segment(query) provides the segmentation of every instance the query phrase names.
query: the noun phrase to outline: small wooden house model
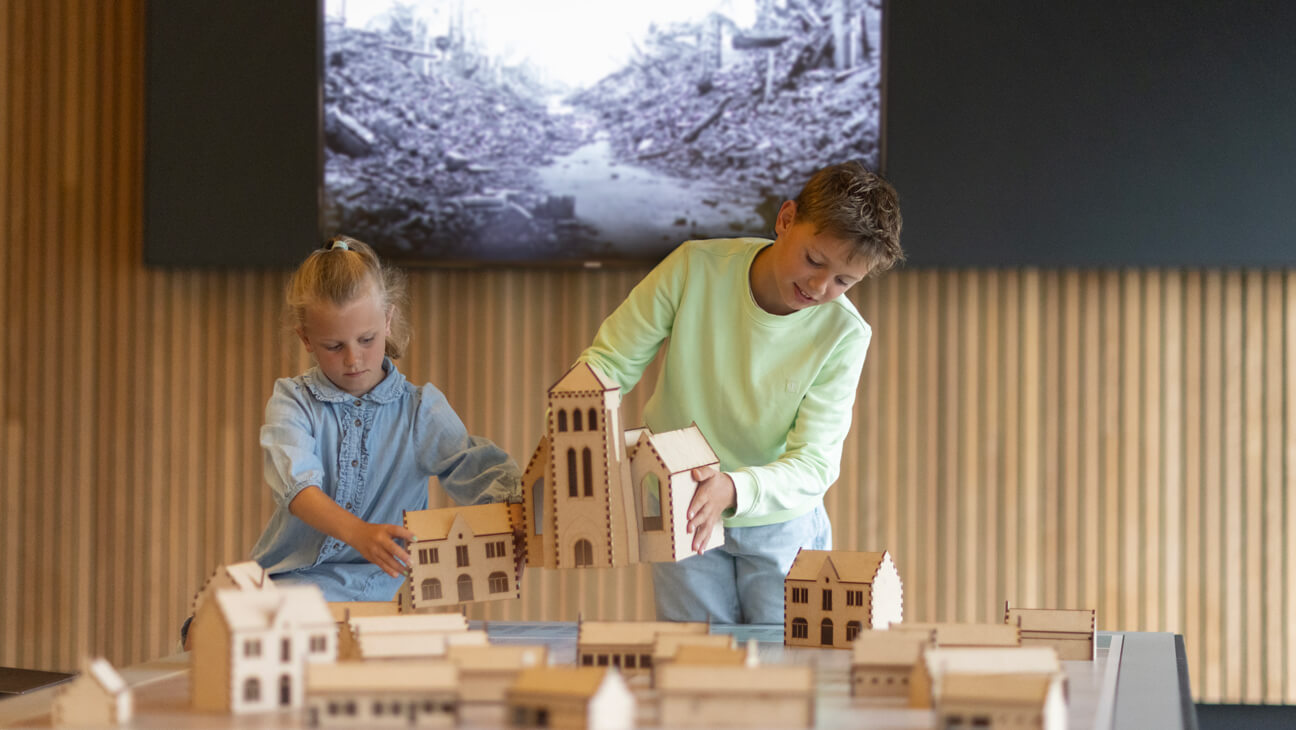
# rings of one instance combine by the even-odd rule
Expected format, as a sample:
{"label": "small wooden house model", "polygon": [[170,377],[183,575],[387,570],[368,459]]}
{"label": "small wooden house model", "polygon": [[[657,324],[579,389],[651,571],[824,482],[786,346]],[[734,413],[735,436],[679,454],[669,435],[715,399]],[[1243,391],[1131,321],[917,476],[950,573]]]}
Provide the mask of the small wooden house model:
{"label": "small wooden house model", "polygon": [[192,626],[191,691],[194,710],[243,713],[302,706],[304,668],[307,663],[330,663],[336,660],[337,628],[319,587],[312,585],[292,585],[264,591],[219,590],[201,606]]}
{"label": "small wooden house model", "polygon": [[936,687],[945,673],[971,674],[1059,675],[1063,672],[1055,650],[1048,647],[995,647],[991,648],[929,648],[924,650],[920,659],[914,666],[909,683],[909,707],[923,709],[934,708]]}
{"label": "small wooden house model", "polygon": [[937,623],[906,622],[904,623],[891,623],[889,632],[917,632],[925,637],[934,635],[934,646],[942,648],[973,647],[1022,647],[1021,633],[1016,627],[1005,624],[941,622]]}
{"label": "small wooden house model", "polygon": [[84,662],[81,674],[57,690],[51,711],[52,722],[56,726],[93,726],[97,727],[126,724],[131,720],[133,713],[133,694],[122,677],[105,658],[94,658]]}
{"label": "small wooden house model", "polygon": [[384,616],[391,616],[400,613],[398,603],[392,600],[386,601],[332,601],[328,603],[329,609],[335,621],[339,624],[339,628],[353,617]]}
{"label": "small wooden house model", "polygon": [[441,661],[394,661],[390,662],[343,662],[311,665],[307,670],[306,720],[312,727],[451,727],[457,724],[459,716],[458,671],[454,664]]}
{"label": "small wooden house model", "polygon": [[661,668],[673,662],[681,650],[686,646],[732,650],[736,649],[736,641],[732,634],[658,633],[653,641],[651,664],[653,675],[653,682],[655,686],[656,676]]}
{"label": "small wooden house model", "polygon": [[201,605],[218,590],[231,589],[250,591],[273,590],[275,585],[266,572],[256,561],[244,561],[220,566],[210,575],[196,594],[192,602],[190,615],[196,616]]}
{"label": "small wooden house model", "polygon": [[660,699],[660,726],[665,727],[812,727],[814,723],[814,680],[812,667],[778,665],[740,666],[690,665],[676,662],[666,667],[658,674],[656,684]]}
{"label": "small wooden house model", "polygon": [[699,622],[623,622],[581,621],[578,628],[577,661],[582,667],[615,667],[628,675],[651,674],[654,645],[659,635],[680,634],[703,636],[709,634],[710,625]]}
{"label": "small wooden house model", "polygon": [[822,551],[801,549],[798,553],[785,579],[785,645],[849,649],[862,630],[887,628],[891,623],[902,621],[902,583],[889,552]]}
{"label": "small wooden house model", "polygon": [[461,614],[404,614],[392,616],[352,617],[339,632],[338,653],[339,660],[406,659],[444,657],[449,645],[456,643],[485,644],[487,640],[485,631],[469,631],[467,618]]}
{"label": "small wooden house model", "polygon": [[548,647],[544,645],[514,645],[506,644],[484,645],[453,644],[447,648],[447,659],[460,669],[460,698],[462,703],[503,703],[506,699],[508,690],[516,681],[519,674],[526,669],[546,667],[548,663]]}
{"label": "small wooden house model", "polygon": [[951,672],[943,675],[935,690],[937,727],[948,728],[990,728],[1012,730],[1065,730],[1067,726],[1067,703],[1061,674],[988,674]]}
{"label": "small wooden house model", "polygon": [[850,695],[858,697],[887,697],[906,699],[909,694],[910,676],[924,649],[934,645],[935,631],[888,631],[863,631],[853,644],[850,677]]}
{"label": "small wooden house model", "polygon": [[407,548],[412,560],[407,577],[398,592],[397,601],[401,611],[422,612],[450,605],[516,598],[520,595],[518,568],[520,546],[515,543],[513,509],[506,503],[486,504],[404,512],[404,526],[415,534],[415,538]]}
{"label": "small wooden house model", "polygon": [[[679,561],[692,553],[685,512],[697,487],[691,473],[695,467],[718,466],[719,460],[696,426],[655,435],[646,429],[622,430],[619,388],[589,364],[577,363],[549,389],[546,430],[523,474],[523,519],[528,566],[551,568],[613,567],[651,561]],[[704,549],[723,545],[723,528],[715,527]]]}
{"label": "small wooden house model", "polygon": [[522,670],[507,694],[507,716],[512,725],[527,727],[539,726],[567,730],[582,730],[589,728],[620,730],[636,727],[636,700],[619,672],[613,668],[599,667],[550,667]]}
{"label": "small wooden house model", "polygon": [[1005,623],[1020,629],[1022,646],[1050,646],[1057,650],[1060,660],[1093,661],[1096,657],[1096,610],[1011,608],[1005,600]]}

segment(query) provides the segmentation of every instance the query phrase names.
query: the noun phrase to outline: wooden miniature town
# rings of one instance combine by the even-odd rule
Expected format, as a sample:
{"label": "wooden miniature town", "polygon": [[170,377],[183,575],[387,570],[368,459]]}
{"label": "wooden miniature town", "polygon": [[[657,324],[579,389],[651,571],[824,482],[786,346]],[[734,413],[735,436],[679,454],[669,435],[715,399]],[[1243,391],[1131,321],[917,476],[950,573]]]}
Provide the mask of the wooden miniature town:
{"label": "wooden miniature town", "polygon": [[[1096,657],[1095,611],[1005,607],[1002,624],[905,623],[901,574],[890,552],[800,551],[785,579],[782,651],[797,661],[763,661],[756,640],[743,641],[706,623],[578,621],[573,655],[562,658],[545,643],[494,642],[489,627],[473,628],[461,610],[468,603],[518,598],[522,564],[555,569],[619,566],[687,557],[682,514],[695,488],[690,469],[718,462],[697,427],[661,434],[621,428],[618,390],[589,366],[577,364],[550,391],[547,429],[525,472],[523,502],[407,512],[403,522],[415,535],[407,578],[391,602],[328,603],[315,586],[276,586],[253,561],[217,569],[194,598],[188,704],[192,711],[237,716],[294,712],[308,726],[381,727],[511,726],[568,728],[695,727],[815,727],[825,665],[841,667],[850,707],[908,711],[919,727],[1067,728],[1068,685],[1062,662],[1092,662]],[[108,663],[98,658],[61,692],[52,717],[56,724],[120,725],[131,719],[132,693]],[[708,548],[723,544],[718,528]]]}

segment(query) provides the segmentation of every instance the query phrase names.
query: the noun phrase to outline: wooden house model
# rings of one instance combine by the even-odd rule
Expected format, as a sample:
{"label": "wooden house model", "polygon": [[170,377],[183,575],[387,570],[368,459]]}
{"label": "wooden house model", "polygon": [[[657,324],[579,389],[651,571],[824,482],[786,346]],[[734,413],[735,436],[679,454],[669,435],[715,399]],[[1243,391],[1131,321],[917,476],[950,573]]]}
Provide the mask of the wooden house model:
{"label": "wooden house model", "polygon": [[990,648],[929,648],[924,650],[920,659],[914,666],[909,683],[909,708],[928,709],[934,707],[936,687],[945,673],[976,674],[1041,675],[1059,675],[1063,672],[1055,650],[1048,647],[994,647]]}
{"label": "wooden house model", "polygon": [[190,615],[196,616],[201,605],[218,590],[231,589],[250,591],[273,590],[275,585],[264,569],[256,561],[244,561],[220,566],[210,575],[195,595],[191,607]]}
{"label": "wooden house model", "polygon": [[503,703],[506,699],[508,690],[516,681],[518,676],[523,670],[548,666],[548,647],[544,645],[497,644],[491,645],[451,644],[447,650],[447,659],[459,668],[460,700],[464,704],[483,703]]}
{"label": "wooden house model", "polygon": [[732,634],[658,633],[653,640],[651,665],[654,685],[657,672],[663,667],[673,662],[684,646],[722,649],[731,651],[736,649],[736,642]]}
{"label": "wooden house model", "polygon": [[582,730],[589,728],[620,730],[636,727],[636,700],[620,673],[613,667],[566,667],[552,666],[522,670],[507,694],[507,718],[513,726],[554,728],[561,730]]}
{"label": "wooden house model", "polygon": [[389,662],[344,662],[310,665],[307,670],[305,719],[312,727],[453,727],[459,723],[458,669],[453,664],[442,661],[393,661]]}
{"label": "wooden house model", "polygon": [[407,548],[411,558],[410,571],[398,592],[397,601],[400,611],[421,612],[457,604],[517,598],[520,594],[519,555],[514,535],[514,508],[506,502],[404,512],[404,526],[415,534],[415,538]]}
{"label": "wooden house model", "polygon": [[935,631],[888,631],[863,631],[853,644],[850,674],[850,695],[857,697],[888,697],[902,699],[908,699],[910,677],[925,648],[934,646]]}
{"label": "wooden house model", "polygon": [[662,669],[656,678],[661,727],[813,727],[815,697],[813,670],[810,666],[769,665],[745,666],[689,665],[676,662]]}
{"label": "wooden house model", "polygon": [[937,728],[990,728],[1014,730],[1065,730],[1067,726],[1067,704],[1062,674],[988,674],[951,672],[944,674],[935,690]]}
{"label": "wooden house model", "polygon": [[654,645],[660,635],[675,634],[702,636],[709,634],[710,625],[699,622],[679,622],[581,621],[578,628],[577,651],[577,663],[584,667],[614,667],[628,675],[650,674],[652,670]]}
{"label": "wooden house model", "polygon": [[339,624],[339,629],[353,617],[382,616],[391,616],[400,613],[398,603],[392,600],[386,601],[329,601],[328,606],[335,621]]}
{"label": "wooden house model", "polygon": [[133,716],[133,694],[122,677],[105,658],[93,658],[84,662],[81,674],[57,690],[51,709],[52,723],[56,726],[91,726],[98,727],[127,724]]}
{"label": "wooden house model", "polygon": [[1061,660],[1093,661],[1096,657],[1096,609],[1037,609],[1013,608],[1005,601],[1005,623],[1020,629],[1022,646],[1049,646],[1056,649]]}
{"label": "wooden house model", "polygon": [[[546,429],[523,473],[523,518],[528,566],[552,568],[616,567],[647,561],[675,561],[691,554],[691,539],[687,534],[685,513],[697,485],[690,472],[697,466],[718,465],[718,459],[696,426],[655,435],[645,429],[624,430],[621,421],[619,387],[586,363],[577,363],[549,389]],[[717,526],[707,541],[707,549],[723,543],[723,528]]]}
{"label": "wooden house model", "polygon": [[337,629],[319,587],[312,585],[281,586],[271,591],[217,590],[194,617],[191,680],[192,703],[194,710],[239,713],[266,711],[302,705],[304,668],[309,663],[330,663],[336,660]]}
{"label": "wooden house model", "polygon": [[802,549],[798,553],[785,579],[785,645],[849,649],[862,630],[883,629],[902,620],[902,582],[889,552],[824,551]]}
{"label": "wooden house model", "polygon": [[485,631],[469,631],[467,618],[461,614],[404,614],[392,616],[353,617],[339,630],[338,647],[338,659],[343,660],[405,659],[445,657],[448,646],[454,643],[485,644],[487,640]]}
{"label": "wooden house model", "polygon": [[1017,627],[1004,624],[937,622],[906,622],[890,624],[889,632],[915,632],[925,636],[933,636],[934,646],[942,648],[973,647],[1022,647],[1021,634]]}

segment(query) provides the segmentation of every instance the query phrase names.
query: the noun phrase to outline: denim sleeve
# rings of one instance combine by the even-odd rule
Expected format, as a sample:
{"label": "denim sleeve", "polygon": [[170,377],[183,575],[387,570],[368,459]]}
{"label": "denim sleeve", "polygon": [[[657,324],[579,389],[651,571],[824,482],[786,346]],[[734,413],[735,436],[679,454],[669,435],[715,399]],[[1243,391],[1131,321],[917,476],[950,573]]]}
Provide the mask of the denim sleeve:
{"label": "denim sleeve", "polygon": [[436,476],[445,490],[457,504],[479,504],[504,501],[520,497],[520,471],[514,460],[498,446],[484,438],[471,435],[439,389],[429,384],[422,386],[415,433],[420,465],[424,470]]}
{"label": "denim sleeve", "polygon": [[264,478],[271,488],[276,504],[286,509],[300,491],[309,486],[322,486],[324,475],[314,426],[304,400],[310,397],[300,382],[290,379],[279,379],[266,406],[265,422],[260,431],[260,441],[264,454]]}

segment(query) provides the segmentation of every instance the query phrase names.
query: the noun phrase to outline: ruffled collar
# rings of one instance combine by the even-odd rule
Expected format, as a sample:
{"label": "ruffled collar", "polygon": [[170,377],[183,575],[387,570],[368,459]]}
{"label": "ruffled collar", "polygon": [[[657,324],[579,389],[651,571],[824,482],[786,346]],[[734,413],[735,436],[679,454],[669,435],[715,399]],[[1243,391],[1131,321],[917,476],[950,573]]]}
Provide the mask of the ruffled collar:
{"label": "ruffled collar", "polygon": [[339,388],[328,379],[318,366],[312,368],[303,375],[304,383],[313,396],[321,402],[339,403],[357,399],[382,404],[390,402],[398,398],[401,394],[405,379],[390,358],[385,356],[382,365],[386,375],[373,389],[361,396],[355,396]]}

